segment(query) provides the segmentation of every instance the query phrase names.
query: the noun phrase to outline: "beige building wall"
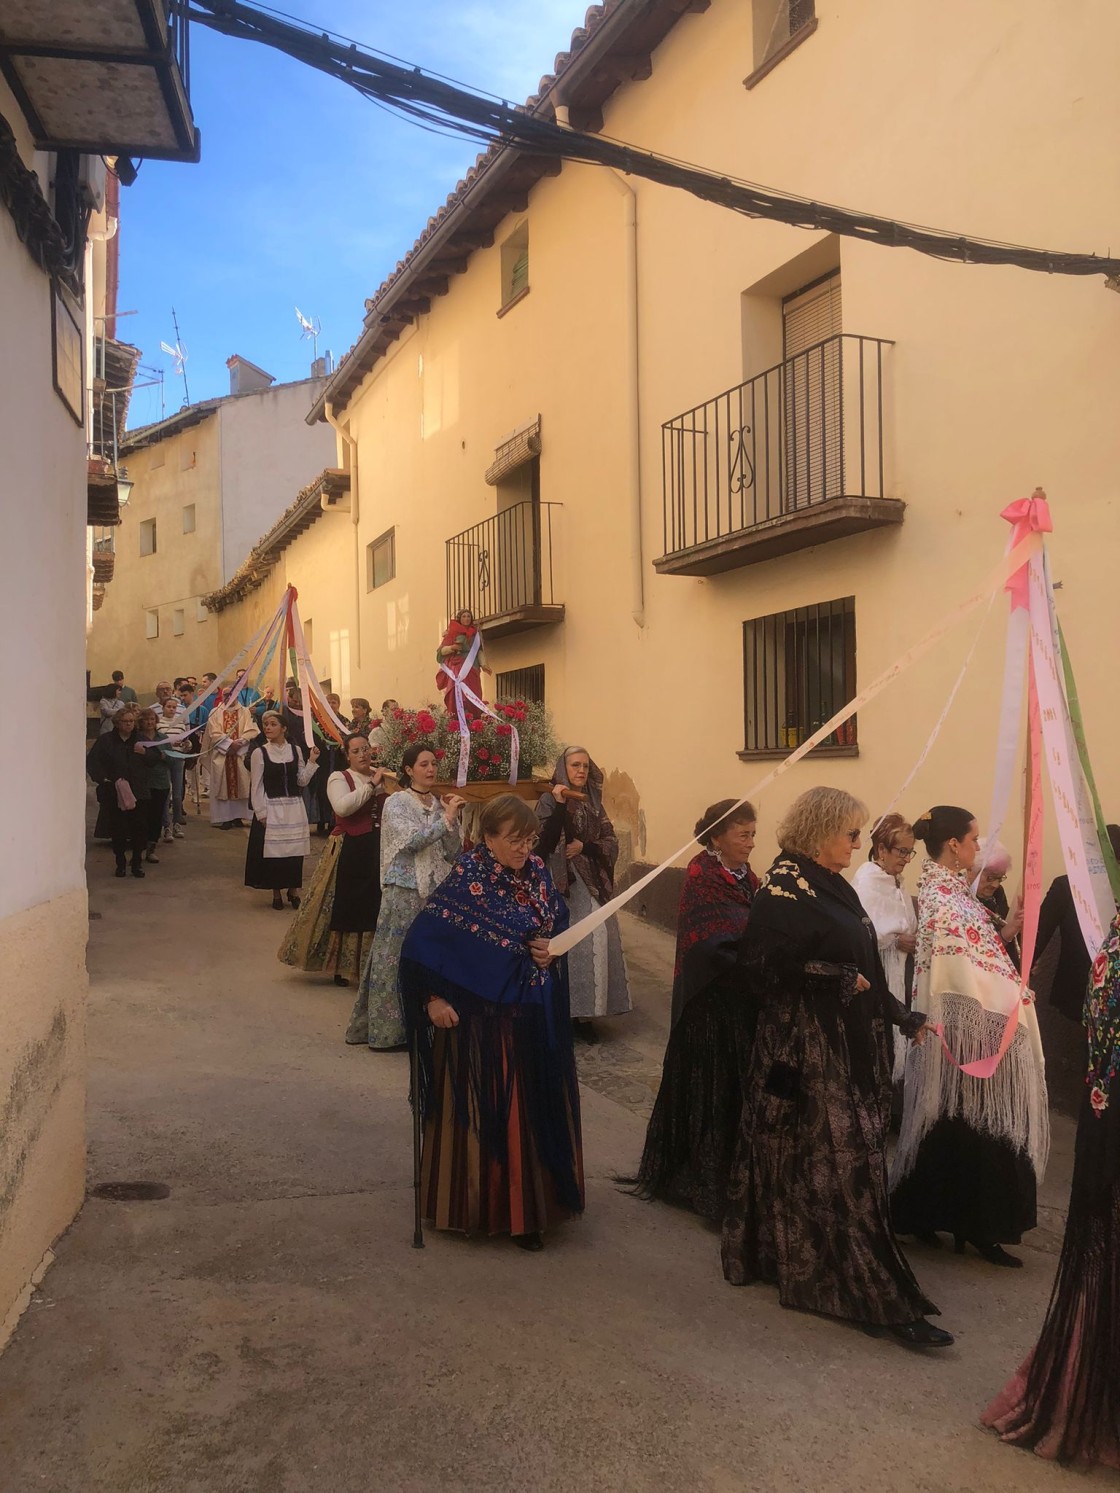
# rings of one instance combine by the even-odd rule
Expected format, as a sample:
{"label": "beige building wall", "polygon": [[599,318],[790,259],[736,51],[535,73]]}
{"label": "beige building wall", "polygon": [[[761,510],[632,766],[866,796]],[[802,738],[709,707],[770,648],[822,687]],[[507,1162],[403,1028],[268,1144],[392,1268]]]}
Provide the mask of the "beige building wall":
{"label": "beige building wall", "polygon": [[[81,1205],[84,1188],[84,1046],[86,903],[83,862],[84,820],[82,661],[86,604],[86,438],[52,387],[51,280],[32,261],[7,212],[0,210],[0,283],[4,291],[4,314],[0,319],[0,443],[5,454],[1,487],[9,534],[0,565],[0,655],[7,678],[18,681],[19,708],[0,713],[0,754],[19,769],[5,773],[0,798],[0,986],[4,1016],[0,1024],[0,1347],[54,1241]],[[14,126],[23,159],[45,169],[45,157],[35,159],[18,107],[0,79],[0,113]],[[27,726],[37,721],[35,750],[27,751]]]}
{"label": "beige building wall", "polygon": [[[335,414],[357,443],[361,654],[354,685],[376,702],[387,693],[415,703],[436,697],[434,652],[446,619],[445,540],[494,513],[503,499],[482,477],[504,435],[541,415],[540,499],[559,504],[554,577],[564,621],[488,644],[495,671],[544,663],[547,697],[561,737],[585,743],[610,776],[612,804],[636,856],[655,861],[679,846],[705,803],[749,791],[774,762],[744,758],[743,622],[804,605],[855,598],[858,686],[866,683],[972,589],[1004,552],[1002,505],[1045,485],[1058,527],[1051,544],[1061,615],[1077,669],[1106,812],[1120,818],[1112,655],[1120,605],[1112,580],[1120,438],[1111,396],[1120,384],[1120,303],[1101,280],[943,263],[916,254],[747,219],[667,188],[568,164],[532,189],[526,212],[511,216]],[[1069,250],[1107,249],[1118,184],[1110,146],[1120,120],[1110,61],[1120,43],[1120,12],[1097,0],[1077,12],[951,3],[937,11],[870,0],[818,8],[818,30],[749,91],[742,84],[753,65],[751,5],[715,0],[707,12],[685,16],[654,55],[651,79],[623,86],[606,107],[606,134],[805,196],[991,238]],[[885,495],[907,503],[904,523],[701,578],[653,572],[663,549],[662,424],[780,360],[782,298],[833,269],[841,271],[844,332],[891,341],[883,362]],[[845,785],[881,812],[915,762],[982,619],[978,613],[860,716],[858,755],[816,755],[762,795],[759,864],[774,851],[773,829],[792,796],[815,782]],[[901,807],[914,816],[936,801],[960,801],[986,816],[1006,609],[996,601],[950,721]],[[500,318],[501,243],[527,222],[530,293]],[[628,431],[636,368],[641,457],[641,535],[633,529]],[[638,340],[628,340],[629,190],[637,194]],[[396,578],[368,590],[366,546],[394,530]],[[289,551],[285,573],[300,586],[300,546]],[[338,574],[353,564],[339,540]]]}

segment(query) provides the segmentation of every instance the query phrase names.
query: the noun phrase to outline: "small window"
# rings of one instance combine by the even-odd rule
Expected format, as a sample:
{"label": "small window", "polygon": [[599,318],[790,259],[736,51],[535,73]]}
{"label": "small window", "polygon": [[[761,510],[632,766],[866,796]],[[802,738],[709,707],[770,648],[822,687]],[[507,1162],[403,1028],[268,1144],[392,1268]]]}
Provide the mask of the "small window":
{"label": "small window", "polygon": [[749,88],[764,75],[815,28],[815,0],[753,0],[753,72],[746,81]]}
{"label": "small window", "polygon": [[497,674],[495,683],[496,695],[499,702],[513,703],[517,700],[545,704],[545,674],[544,665],[540,664]]}
{"label": "small window", "polygon": [[145,616],[146,638],[150,640],[155,639],[159,637],[159,613],[157,609],[151,609],[145,611]]}
{"label": "small window", "polygon": [[367,590],[374,590],[395,578],[395,529],[391,529],[367,545]]}
{"label": "small window", "polygon": [[156,518],[141,521],[139,526],[140,556],[153,555],[157,550],[157,533]]}
{"label": "small window", "polygon": [[196,464],[196,452],[193,444],[189,441],[182,441],[180,448],[180,469],[185,471],[194,468]]}
{"label": "small window", "polygon": [[521,224],[501,246],[502,310],[506,309],[529,291],[529,248],[528,225],[527,221]]}
{"label": "small window", "polygon": [[200,623],[207,620],[209,613],[204,601],[201,599],[196,599],[196,622]]}
{"label": "small window", "polygon": [[[856,690],[855,598],[850,597],[749,620],[743,624],[744,652],[745,756],[761,754],[783,755],[797,747],[852,698]],[[856,718],[852,716],[820,745],[822,749],[856,748]]]}
{"label": "small window", "polygon": [[185,535],[196,531],[196,505],[192,503],[183,506],[182,511],[182,531]]}
{"label": "small window", "polygon": [[180,608],[173,609],[172,616],[172,632],[174,636],[182,636],[185,631],[185,610]]}

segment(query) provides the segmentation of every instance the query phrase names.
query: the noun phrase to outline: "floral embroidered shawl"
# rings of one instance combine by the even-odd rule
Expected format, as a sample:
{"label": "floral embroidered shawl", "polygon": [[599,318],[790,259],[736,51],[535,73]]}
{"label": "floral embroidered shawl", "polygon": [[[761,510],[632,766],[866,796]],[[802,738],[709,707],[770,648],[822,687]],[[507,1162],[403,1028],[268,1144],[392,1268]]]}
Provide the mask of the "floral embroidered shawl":
{"label": "floral embroidered shawl", "polygon": [[719,978],[730,973],[736,961],[738,943],[743,934],[759,880],[747,866],[745,876],[737,877],[727,870],[712,852],[704,849],[689,863],[682,886],[679,905],[672,1005],[672,1016],[674,1024],[689,1001]]}

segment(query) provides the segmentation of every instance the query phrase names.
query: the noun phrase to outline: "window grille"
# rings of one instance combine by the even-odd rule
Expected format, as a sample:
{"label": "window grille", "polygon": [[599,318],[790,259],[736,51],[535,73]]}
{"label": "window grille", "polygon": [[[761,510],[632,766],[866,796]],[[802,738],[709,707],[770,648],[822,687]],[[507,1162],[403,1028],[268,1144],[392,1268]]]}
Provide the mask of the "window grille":
{"label": "window grille", "polygon": [[[854,597],[849,597],[748,620],[743,624],[744,658],[745,753],[783,753],[797,748],[856,693],[856,633]],[[857,746],[856,720],[853,716],[821,743],[821,747],[850,748]]]}
{"label": "window grille", "polygon": [[498,701],[503,702],[524,701],[545,704],[545,668],[543,664],[539,664],[496,674],[496,693]]}

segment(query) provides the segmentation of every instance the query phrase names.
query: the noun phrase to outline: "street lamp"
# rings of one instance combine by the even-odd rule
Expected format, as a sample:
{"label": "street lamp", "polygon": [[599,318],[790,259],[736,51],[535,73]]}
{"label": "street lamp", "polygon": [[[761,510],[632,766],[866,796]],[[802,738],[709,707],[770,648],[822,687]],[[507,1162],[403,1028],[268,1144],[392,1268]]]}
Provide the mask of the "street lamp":
{"label": "street lamp", "polygon": [[118,503],[121,508],[128,502],[134,483],[129,477],[125,468],[117,468],[116,473],[116,480]]}

